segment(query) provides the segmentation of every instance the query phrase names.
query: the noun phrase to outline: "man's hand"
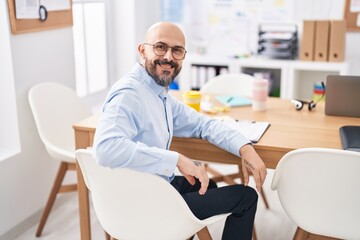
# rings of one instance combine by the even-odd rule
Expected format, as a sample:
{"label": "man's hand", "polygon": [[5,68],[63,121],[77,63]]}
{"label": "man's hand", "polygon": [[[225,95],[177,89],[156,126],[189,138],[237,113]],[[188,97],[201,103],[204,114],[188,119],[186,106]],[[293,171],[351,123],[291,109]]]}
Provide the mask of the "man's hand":
{"label": "man's hand", "polygon": [[200,162],[194,161],[188,158],[181,154],[179,154],[179,158],[177,166],[179,170],[182,174],[188,181],[191,185],[195,185],[195,178],[199,179],[201,186],[199,193],[200,195],[204,195],[206,192],[208,187],[209,181],[209,179],[206,171],[204,165]]}
{"label": "man's hand", "polygon": [[249,173],[251,173],[254,177],[254,178],[256,185],[256,189],[257,189],[259,193],[263,184],[265,180],[267,174],[267,170],[265,164],[256,152],[252,145],[248,144],[240,148],[240,155],[242,158],[242,170],[244,178],[244,185],[247,185],[249,181]]}

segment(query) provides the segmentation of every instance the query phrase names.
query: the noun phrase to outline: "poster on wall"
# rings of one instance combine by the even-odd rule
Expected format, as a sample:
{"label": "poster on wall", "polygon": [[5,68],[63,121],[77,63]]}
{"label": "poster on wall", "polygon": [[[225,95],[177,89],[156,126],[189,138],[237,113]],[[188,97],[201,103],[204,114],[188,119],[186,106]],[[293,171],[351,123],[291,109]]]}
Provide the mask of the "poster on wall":
{"label": "poster on wall", "polygon": [[188,34],[188,38],[191,45],[191,50],[196,53],[201,54],[221,55],[233,57],[246,56],[256,52],[257,48],[257,44],[258,24],[264,22],[287,22],[292,16],[292,1],[286,0],[200,0],[196,1],[188,0],[184,0],[184,9],[183,21]]}
{"label": "poster on wall", "polygon": [[42,9],[46,9],[46,11],[52,11],[69,10],[71,6],[70,5],[70,0],[15,0],[16,14],[16,18],[19,19],[38,19],[39,17],[39,11],[42,7]]}

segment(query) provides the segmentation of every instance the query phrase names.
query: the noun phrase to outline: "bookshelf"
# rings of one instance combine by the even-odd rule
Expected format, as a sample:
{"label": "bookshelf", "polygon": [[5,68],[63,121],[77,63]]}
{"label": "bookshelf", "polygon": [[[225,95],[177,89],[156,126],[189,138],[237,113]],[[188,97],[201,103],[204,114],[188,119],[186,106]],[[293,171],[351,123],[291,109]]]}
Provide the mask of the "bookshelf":
{"label": "bookshelf", "polygon": [[326,80],[326,76],[331,74],[336,75],[345,75],[349,74],[349,64],[346,62],[315,62],[295,60],[277,60],[255,57],[240,59],[203,55],[196,55],[188,54],[183,64],[183,69],[179,79],[179,84],[180,90],[189,90],[195,85],[200,88],[209,78],[206,73],[194,73],[194,67],[211,67],[226,68],[228,73],[244,73],[265,72],[269,72],[272,79],[272,93],[271,95],[286,99],[298,98],[303,99],[309,99],[312,97],[314,84]]}

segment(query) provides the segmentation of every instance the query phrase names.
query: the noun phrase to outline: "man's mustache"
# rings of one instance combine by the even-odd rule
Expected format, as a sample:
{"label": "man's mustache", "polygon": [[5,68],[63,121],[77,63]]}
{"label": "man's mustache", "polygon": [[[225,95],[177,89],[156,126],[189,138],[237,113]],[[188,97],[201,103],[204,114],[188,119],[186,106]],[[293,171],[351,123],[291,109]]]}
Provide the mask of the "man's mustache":
{"label": "man's mustache", "polygon": [[161,65],[165,64],[169,64],[172,68],[174,68],[178,67],[178,64],[173,61],[161,60],[163,61],[157,60],[155,60],[154,63],[157,64]]}

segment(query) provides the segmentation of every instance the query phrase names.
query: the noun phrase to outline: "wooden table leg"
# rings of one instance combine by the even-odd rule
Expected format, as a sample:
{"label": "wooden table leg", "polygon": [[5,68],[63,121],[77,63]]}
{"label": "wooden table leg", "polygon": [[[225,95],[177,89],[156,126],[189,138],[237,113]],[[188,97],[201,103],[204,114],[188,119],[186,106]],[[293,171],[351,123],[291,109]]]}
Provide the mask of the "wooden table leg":
{"label": "wooden table leg", "polygon": [[80,220],[81,240],[91,240],[91,233],[90,220],[89,199],[88,190],[85,184],[81,170],[79,165],[76,162],[77,168],[77,174],[78,190],[79,210]]}

